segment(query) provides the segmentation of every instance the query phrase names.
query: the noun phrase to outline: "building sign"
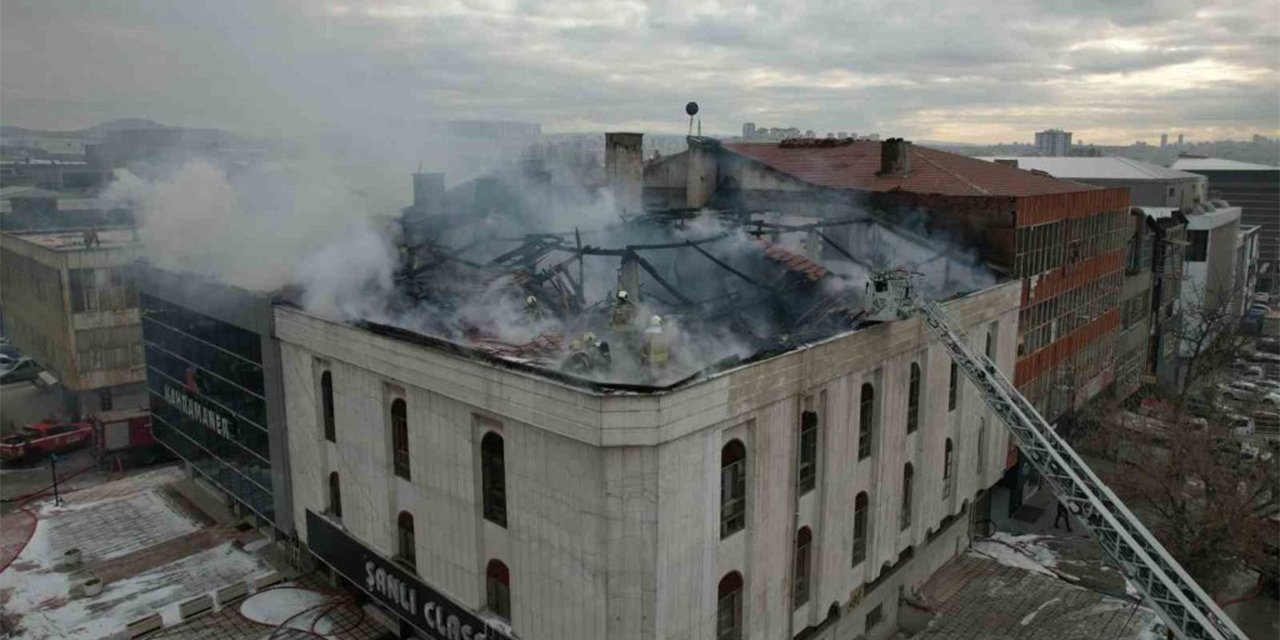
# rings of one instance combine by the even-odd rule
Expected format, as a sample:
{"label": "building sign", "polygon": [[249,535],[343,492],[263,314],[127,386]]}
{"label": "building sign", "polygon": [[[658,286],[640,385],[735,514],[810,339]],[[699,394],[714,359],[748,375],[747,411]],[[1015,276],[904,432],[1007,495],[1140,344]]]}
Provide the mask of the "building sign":
{"label": "building sign", "polygon": [[187,417],[199,423],[225,438],[232,439],[231,429],[232,419],[220,410],[209,407],[184,391],[166,382],[164,386],[164,399],[172,406]]}
{"label": "building sign", "polygon": [[510,640],[507,635],[486,625],[482,619],[425,584],[420,579],[376,552],[370,549],[323,516],[307,510],[306,517],[308,546],[313,553],[388,609],[434,640]]}

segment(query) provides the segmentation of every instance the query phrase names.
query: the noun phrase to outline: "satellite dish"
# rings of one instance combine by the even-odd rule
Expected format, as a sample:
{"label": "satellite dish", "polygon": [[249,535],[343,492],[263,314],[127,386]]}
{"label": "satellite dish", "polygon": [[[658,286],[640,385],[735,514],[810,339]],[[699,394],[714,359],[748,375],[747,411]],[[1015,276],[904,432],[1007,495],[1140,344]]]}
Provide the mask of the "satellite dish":
{"label": "satellite dish", "polygon": [[691,117],[697,114],[699,109],[698,104],[695,102],[691,101],[686,104],[685,109],[686,113]]}

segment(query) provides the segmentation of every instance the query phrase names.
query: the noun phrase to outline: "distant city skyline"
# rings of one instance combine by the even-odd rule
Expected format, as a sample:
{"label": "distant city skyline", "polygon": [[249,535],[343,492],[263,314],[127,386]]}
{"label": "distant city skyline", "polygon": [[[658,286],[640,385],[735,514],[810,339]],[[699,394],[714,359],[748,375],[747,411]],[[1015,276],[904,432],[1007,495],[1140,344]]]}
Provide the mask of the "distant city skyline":
{"label": "distant city skyline", "polygon": [[1183,132],[1192,141],[1280,135],[1280,59],[1275,54],[1280,15],[1270,0],[1026,3],[861,2],[842,8],[775,1],[730,7],[707,3],[498,3],[491,6],[386,0],[318,3],[284,0],[177,3],[147,0],[84,3],[53,0],[5,0],[0,36],[0,113],[5,125],[72,130],[115,118],[142,117],[182,126],[217,127],[253,135],[307,136],[331,133],[388,145],[411,145],[405,135],[432,119],[522,120],[541,123],[547,132],[625,130],[678,134],[687,130],[684,102],[699,101],[704,132],[734,136],[743,122],[775,123],[820,131],[875,131],[887,136],[975,143],[1028,140],[1033,131],[1060,127],[1098,144],[1156,143],[1161,133]]}

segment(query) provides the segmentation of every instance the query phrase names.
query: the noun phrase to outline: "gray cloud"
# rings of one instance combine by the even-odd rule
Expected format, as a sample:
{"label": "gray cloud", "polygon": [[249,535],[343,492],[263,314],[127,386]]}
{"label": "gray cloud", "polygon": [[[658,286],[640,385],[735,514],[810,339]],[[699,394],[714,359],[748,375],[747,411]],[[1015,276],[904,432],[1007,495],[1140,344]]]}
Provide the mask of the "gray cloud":
{"label": "gray cloud", "polygon": [[1272,0],[1110,2],[1049,0],[1036,3],[819,0],[803,4],[773,0],[746,5],[715,0],[680,1],[383,0],[318,3],[307,0],[225,0],[215,3],[175,3],[156,0],[5,0],[0,28],[0,114],[6,124],[70,129],[117,117],[149,117],[173,124],[225,127],[250,133],[312,135],[335,132],[412,148],[415,129],[432,120],[460,118],[524,119],[541,122],[548,130],[628,128],[675,132],[683,130],[682,104],[699,99],[708,131],[731,132],[744,120],[825,130],[853,130],[945,139],[1029,139],[1032,129],[1066,126],[1087,140],[1120,142],[1166,129],[1195,136],[1277,133],[1280,123],[1274,97],[1280,93],[1280,17]]}

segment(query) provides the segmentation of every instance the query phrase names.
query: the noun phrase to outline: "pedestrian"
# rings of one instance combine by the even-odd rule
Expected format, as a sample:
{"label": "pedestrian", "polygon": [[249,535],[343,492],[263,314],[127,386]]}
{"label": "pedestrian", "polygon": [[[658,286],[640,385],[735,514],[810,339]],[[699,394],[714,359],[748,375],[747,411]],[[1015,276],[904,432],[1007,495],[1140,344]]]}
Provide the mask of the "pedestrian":
{"label": "pedestrian", "polygon": [[1072,533],[1072,529],[1070,519],[1070,514],[1065,505],[1058,501],[1054,525],[1055,529],[1059,528],[1059,522],[1060,520],[1065,522],[1067,531]]}

